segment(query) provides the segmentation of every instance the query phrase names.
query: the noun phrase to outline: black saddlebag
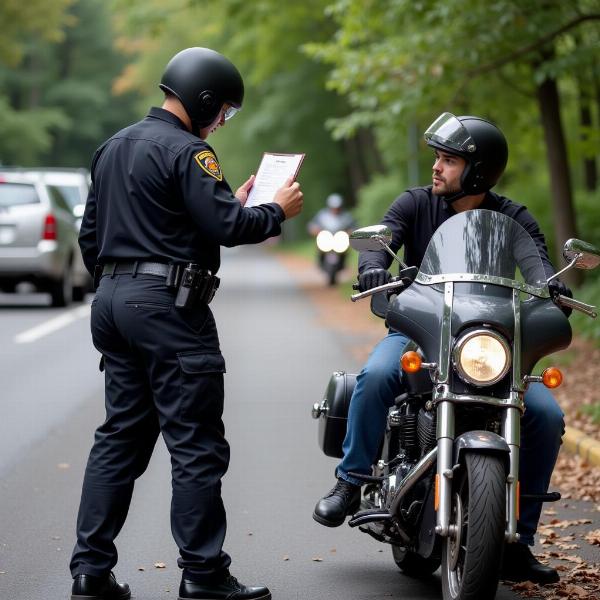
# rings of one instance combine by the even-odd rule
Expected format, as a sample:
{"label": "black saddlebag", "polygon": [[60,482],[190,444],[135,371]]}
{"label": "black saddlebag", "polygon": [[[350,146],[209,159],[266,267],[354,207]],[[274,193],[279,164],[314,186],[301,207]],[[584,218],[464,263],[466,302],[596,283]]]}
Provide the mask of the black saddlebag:
{"label": "black saddlebag", "polygon": [[319,420],[318,432],[319,445],[324,454],[331,457],[342,458],[342,445],[346,433],[349,404],[356,382],[356,375],[343,372],[334,372],[329,382],[322,402],[313,406],[313,417]]}

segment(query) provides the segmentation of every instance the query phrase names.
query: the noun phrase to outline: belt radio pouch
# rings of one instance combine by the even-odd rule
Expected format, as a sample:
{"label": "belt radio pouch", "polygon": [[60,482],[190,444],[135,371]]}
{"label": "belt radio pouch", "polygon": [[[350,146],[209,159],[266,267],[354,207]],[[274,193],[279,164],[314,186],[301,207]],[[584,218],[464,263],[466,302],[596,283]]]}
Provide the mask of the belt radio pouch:
{"label": "belt radio pouch", "polygon": [[166,287],[170,289],[174,289],[179,287],[181,281],[183,270],[183,266],[179,264],[171,263],[168,267],[168,273],[166,279]]}
{"label": "belt radio pouch", "polygon": [[220,281],[218,277],[214,276],[208,271],[204,269],[200,269],[198,265],[194,263],[189,263],[187,267],[183,270],[183,273],[175,301],[176,308],[191,308],[203,304],[209,304],[212,300],[219,286]]}

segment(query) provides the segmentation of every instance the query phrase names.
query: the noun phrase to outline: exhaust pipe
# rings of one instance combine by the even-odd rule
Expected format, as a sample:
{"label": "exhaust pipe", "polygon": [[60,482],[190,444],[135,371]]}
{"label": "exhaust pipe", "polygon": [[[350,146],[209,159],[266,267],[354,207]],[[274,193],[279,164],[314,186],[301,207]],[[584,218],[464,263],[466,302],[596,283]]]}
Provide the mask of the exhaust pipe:
{"label": "exhaust pipe", "polygon": [[394,496],[389,511],[392,516],[393,515],[397,514],[401,502],[406,494],[436,462],[437,458],[437,447],[434,447],[429,453],[424,456],[406,476],[402,479]]}

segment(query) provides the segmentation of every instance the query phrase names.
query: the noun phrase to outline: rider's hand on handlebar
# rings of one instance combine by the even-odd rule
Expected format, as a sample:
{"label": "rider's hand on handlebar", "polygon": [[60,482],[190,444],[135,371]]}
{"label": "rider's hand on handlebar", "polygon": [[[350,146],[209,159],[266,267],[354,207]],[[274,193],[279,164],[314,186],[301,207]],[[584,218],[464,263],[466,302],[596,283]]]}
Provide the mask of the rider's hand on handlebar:
{"label": "rider's hand on handlebar", "polygon": [[358,279],[359,281],[359,290],[363,292],[378,286],[383,285],[389,282],[391,278],[391,274],[386,269],[378,268],[374,268],[366,271],[359,275]]}
{"label": "rider's hand on handlebar", "polygon": [[[556,278],[548,283],[549,290],[552,297],[554,298],[558,295],[562,295],[571,298],[573,297],[572,291],[561,281]],[[568,317],[572,314],[572,308],[565,306],[559,306],[565,315]]]}

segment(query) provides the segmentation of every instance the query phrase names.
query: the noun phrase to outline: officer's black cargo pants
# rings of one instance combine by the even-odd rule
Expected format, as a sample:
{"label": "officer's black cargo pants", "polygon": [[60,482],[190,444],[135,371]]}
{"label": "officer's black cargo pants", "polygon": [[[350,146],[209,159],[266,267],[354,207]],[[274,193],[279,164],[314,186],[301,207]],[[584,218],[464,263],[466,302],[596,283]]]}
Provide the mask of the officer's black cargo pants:
{"label": "officer's black cargo pants", "polygon": [[122,528],[128,511],[135,481],[146,469],[158,436],[161,431],[171,457],[172,469],[171,528],[180,551],[179,563],[185,577],[200,582],[220,579],[231,560],[222,549],[226,528],[226,518],[221,496],[221,479],[229,465],[229,446],[225,439],[222,418],[224,361],[220,351],[215,322],[208,305],[184,312],[174,307],[175,292],[165,288],[165,279],[151,275],[104,275],[92,304],[91,323],[93,342],[104,358],[106,421],[97,430],[85,473],[77,525],[77,540],[70,565],[72,574],[105,575],[118,562],[114,539]]}

